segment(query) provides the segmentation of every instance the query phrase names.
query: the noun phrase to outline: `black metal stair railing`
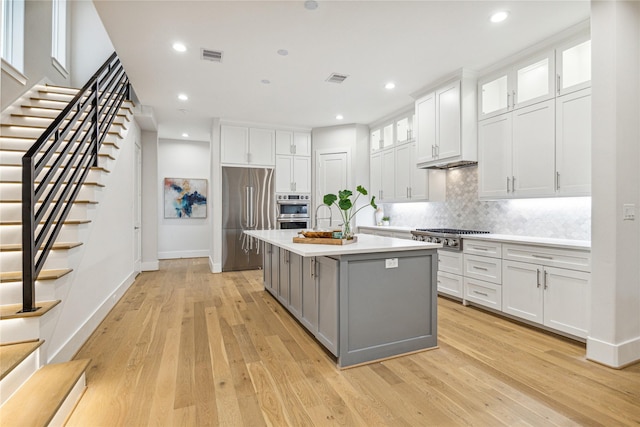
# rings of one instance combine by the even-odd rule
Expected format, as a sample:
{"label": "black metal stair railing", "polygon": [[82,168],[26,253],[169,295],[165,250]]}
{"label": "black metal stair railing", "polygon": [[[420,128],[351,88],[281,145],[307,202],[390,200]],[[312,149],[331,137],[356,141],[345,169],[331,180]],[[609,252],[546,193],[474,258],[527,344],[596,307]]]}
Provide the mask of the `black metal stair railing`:
{"label": "black metal stair railing", "polygon": [[130,98],[129,80],[115,51],[51,124],[22,158],[22,243],[23,313],[37,310],[35,302],[35,283],[71,209],[92,167],[98,166],[98,153],[103,142],[124,101]]}

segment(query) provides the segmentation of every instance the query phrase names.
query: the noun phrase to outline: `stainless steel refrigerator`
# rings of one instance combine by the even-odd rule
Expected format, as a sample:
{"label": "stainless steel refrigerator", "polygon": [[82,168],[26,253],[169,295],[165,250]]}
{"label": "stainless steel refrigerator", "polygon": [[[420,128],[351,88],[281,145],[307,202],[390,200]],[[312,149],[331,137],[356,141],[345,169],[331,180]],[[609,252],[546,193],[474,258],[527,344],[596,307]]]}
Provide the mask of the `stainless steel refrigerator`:
{"label": "stainless steel refrigerator", "polygon": [[222,167],[222,271],[228,271],[257,269],[262,267],[262,259],[261,246],[257,240],[243,233],[244,230],[265,229],[276,229],[276,214],[273,169],[251,168]]}

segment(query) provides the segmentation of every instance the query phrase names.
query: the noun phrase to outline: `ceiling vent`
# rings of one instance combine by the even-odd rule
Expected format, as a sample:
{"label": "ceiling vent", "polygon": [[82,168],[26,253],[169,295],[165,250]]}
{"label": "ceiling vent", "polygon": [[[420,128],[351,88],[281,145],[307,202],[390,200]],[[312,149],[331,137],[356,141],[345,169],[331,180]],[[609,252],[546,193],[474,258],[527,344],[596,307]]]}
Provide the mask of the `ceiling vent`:
{"label": "ceiling vent", "polygon": [[349,76],[345,74],[333,73],[326,79],[327,82],[336,83],[340,84],[341,83]]}
{"label": "ceiling vent", "polygon": [[212,50],[206,49],[202,48],[204,49],[201,49],[201,59],[216,62],[222,62],[223,52],[221,51]]}

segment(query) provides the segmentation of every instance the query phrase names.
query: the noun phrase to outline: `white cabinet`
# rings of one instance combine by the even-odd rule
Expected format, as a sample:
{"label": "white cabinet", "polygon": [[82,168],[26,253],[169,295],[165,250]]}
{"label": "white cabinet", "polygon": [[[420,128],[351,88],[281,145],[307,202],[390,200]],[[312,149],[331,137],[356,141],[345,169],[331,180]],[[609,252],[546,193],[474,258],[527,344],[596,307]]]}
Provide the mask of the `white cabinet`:
{"label": "white cabinet", "polygon": [[432,167],[447,164],[471,162],[477,161],[477,121],[476,80],[475,75],[467,70],[463,70],[460,77],[438,87],[431,93],[427,94],[416,100],[415,105],[415,116],[414,131],[417,145],[416,150],[416,162],[419,167]]}
{"label": "white cabinet", "polygon": [[546,266],[538,264],[531,264],[513,261],[503,261],[503,312],[564,332],[586,339],[588,329],[589,289],[589,273]]}
{"label": "white cabinet", "polygon": [[275,191],[278,193],[311,193],[311,138],[310,133],[276,130],[276,152]]}
{"label": "white cabinet", "polygon": [[438,293],[462,299],[463,297],[463,256],[461,252],[457,252],[444,250],[438,250],[438,264],[437,285]]}
{"label": "white cabinet", "polygon": [[564,43],[556,48],[556,70],[557,76],[556,89],[558,95],[564,95],[579,90],[590,87],[591,83],[591,43],[589,34],[583,34]]}
{"label": "white cabinet", "polygon": [[311,157],[290,155],[276,155],[275,190],[278,193],[311,193]]}
{"label": "white cabinet", "polygon": [[565,196],[588,196],[591,192],[591,89],[587,88],[561,96],[556,99],[556,190],[558,195]]}
{"label": "white cabinet", "polygon": [[377,201],[386,201],[393,200],[395,196],[395,148],[391,147],[371,154],[370,167],[370,171],[371,195],[376,197]]}
{"label": "white cabinet", "polygon": [[[415,163],[416,143],[412,142],[397,146],[395,154],[395,201],[423,201],[430,200],[429,188],[429,184],[432,172],[438,173],[438,171],[431,171],[424,169],[417,168]],[[439,196],[434,199],[439,199]]]}
{"label": "white cabinet", "polygon": [[553,50],[546,50],[527,58],[511,66],[494,72],[483,77],[478,82],[479,104],[478,119],[483,120],[510,111],[550,99],[555,96],[555,80],[554,75],[555,63]]}
{"label": "white cabinet", "polygon": [[555,105],[553,99],[479,122],[478,136],[479,164],[479,199],[538,197],[555,195]]}
{"label": "white cabinet", "polygon": [[221,163],[233,165],[247,165],[273,167],[275,164],[275,131],[268,129],[261,129],[230,125],[221,125]]}
{"label": "white cabinet", "polygon": [[463,299],[465,303],[470,302],[499,311],[502,306],[502,261],[501,257],[502,251],[502,243],[471,240],[473,241],[463,240],[464,282],[464,290]]}
{"label": "white cabinet", "polygon": [[371,152],[374,152],[380,149],[382,145],[381,140],[381,129],[373,129],[371,133],[370,138],[370,142]]}

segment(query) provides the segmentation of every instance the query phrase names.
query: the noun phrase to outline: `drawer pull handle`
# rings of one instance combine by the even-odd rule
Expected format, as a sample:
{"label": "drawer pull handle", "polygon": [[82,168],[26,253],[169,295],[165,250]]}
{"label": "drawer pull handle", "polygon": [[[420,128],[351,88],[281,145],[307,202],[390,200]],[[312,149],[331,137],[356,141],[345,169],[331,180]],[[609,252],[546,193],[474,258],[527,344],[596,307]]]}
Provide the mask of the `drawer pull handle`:
{"label": "drawer pull handle", "polygon": [[476,269],[484,271],[488,271],[488,269],[483,267],[475,266],[472,267],[475,269]]}
{"label": "drawer pull handle", "polygon": [[475,250],[484,251],[488,251],[488,249],[483,247],[472,246],[471,248]]}
{"label": "drawer pull handle", "polygon": [[540,255],[536,254],[532,254],[533,257],[543,259],[549,260],[553,260],[553,257],[551,256]]}
{"label": "drawer pull handle", "polygon": [[474,290],[473,292],[476,294],[481,295],[486,297],[490,296],[486,293],[485,293]]}

